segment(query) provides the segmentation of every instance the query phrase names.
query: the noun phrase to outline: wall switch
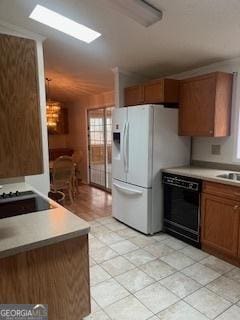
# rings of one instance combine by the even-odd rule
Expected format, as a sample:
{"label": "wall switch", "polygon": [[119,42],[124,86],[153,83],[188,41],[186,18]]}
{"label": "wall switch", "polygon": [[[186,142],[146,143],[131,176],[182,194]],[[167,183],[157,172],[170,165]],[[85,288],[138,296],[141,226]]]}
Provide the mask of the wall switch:
{"label": "wall switch", "polygon": [[212,155],[220,155],[221,153],[221,145],[219,144],[217,145],[211,145],[211,151]]}

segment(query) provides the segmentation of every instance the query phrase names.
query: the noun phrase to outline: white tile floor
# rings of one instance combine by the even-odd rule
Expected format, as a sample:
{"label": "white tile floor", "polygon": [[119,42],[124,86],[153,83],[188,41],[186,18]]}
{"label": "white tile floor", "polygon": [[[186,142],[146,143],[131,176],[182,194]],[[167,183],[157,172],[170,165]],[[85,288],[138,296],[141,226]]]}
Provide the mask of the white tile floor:
{"label": "white tile floor", "polygon": [[233,266],[185,243],[162,233],[152,236],[146,236],[120,223],[112,218],[108,217],[99,219],[92,222],[92,228],[89,241],[90,249],[90,270],[92,305],[92,314],[83,320],[199,320],[215,319],[220,320],[240,320],[240,269]]}

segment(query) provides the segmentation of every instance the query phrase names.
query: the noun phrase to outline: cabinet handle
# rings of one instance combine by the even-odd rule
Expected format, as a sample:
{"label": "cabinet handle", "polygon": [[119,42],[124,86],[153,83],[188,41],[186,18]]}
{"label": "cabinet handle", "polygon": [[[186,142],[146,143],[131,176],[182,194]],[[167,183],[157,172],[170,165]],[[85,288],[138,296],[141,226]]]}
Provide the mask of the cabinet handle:
{"label": "cabinet handle", "polygon": [[237,210],[239,207],[239,205],[236,205],[232,208],[235,210]]}

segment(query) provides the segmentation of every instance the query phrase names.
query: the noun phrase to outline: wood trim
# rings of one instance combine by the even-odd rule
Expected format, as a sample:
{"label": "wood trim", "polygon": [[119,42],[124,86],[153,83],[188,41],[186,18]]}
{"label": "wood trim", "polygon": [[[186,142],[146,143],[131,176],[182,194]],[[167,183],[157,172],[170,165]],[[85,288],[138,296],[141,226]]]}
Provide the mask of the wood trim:
{"label": "wood trim", "polygon": [[74,320],[78,320],[86,316],[90,313],[90,292],[88,240],[88,235],[72,239],[55,244],[19,254],[6,258],[0,259],[1,278],[0,285],[0,299],[1,303],[36,304],[48,304],[49,314],[49,319],[54,320],[64,320],[69,319]]}

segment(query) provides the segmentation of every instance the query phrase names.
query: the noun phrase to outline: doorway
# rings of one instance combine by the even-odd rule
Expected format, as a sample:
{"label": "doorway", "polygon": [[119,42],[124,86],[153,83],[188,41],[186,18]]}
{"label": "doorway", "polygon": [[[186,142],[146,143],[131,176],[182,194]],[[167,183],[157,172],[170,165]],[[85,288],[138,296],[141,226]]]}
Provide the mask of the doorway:
{"label": "doorway", "polygon": [[89,174],[90,184],[108,191],[111,191],[112,169],[112,113],[113,107],[104,107],[106,108],[88,109],[88,139],[89,161]]}

